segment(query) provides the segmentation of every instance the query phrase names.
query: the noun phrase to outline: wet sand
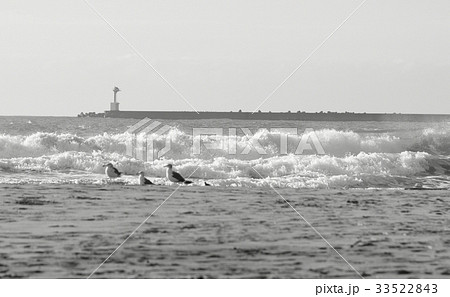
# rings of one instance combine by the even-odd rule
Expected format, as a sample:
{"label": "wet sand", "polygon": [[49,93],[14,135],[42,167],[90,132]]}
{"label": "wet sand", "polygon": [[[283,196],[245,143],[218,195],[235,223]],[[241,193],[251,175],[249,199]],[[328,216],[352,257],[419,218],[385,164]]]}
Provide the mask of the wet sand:
{"label": "wet sand", "polygon": [[[93,278],[356,278],[360,277],[271,189],[260,189],[183,186],[94,274]],[[0,185],[0,278],[87,278],[116,248],[161,202],[175,190],[177,186],[159,186],[149,187],[114,185]],[[450,200],[448,191],[358,190],[311,190],[277,189],[365,278],[450,278]]]}

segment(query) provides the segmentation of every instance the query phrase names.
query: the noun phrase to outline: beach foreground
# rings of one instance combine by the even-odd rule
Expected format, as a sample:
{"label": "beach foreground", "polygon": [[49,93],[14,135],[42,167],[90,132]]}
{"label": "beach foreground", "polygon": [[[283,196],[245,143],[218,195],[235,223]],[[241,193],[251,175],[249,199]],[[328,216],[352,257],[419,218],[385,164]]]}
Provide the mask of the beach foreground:
{"label": "beach foreground", "polygon": [[[173,194],[141,228],[132,236],[93,274],[92,278],[359,278],[358,274],[306,224],[298,214],[271,188],[239,188],[183,186],[176,191],[176,186],[93,185],[48,184],[44,185],[1,185],[1,199],[0,278],[87,278],[169,195]],[[450,276],[450,228],[448,191],[362,190],[315,190],[279,188],[278,192],[289,201],[364,278],[446,278]]]}

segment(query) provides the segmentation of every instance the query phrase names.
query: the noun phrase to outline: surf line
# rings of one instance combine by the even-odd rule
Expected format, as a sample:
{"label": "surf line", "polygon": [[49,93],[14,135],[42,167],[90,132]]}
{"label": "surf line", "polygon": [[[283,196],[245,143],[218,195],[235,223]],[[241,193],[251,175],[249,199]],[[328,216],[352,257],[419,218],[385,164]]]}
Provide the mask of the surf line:
{"label": "surf line", "polygon": [[[342,256],[316,228],[298,211],[290,204],[288,200],[283,197],[271,184],[270,186],[275,192],[279,196],[283,199],[286,204],[291,207],[304,222],[322,239],[330,248],[336,252],[336,254],[340,256],[346,263],[361,279],[365,279],[357,269],[353,266]],[[254,167],[251,167],[262,179],[263,177]]]}
{"label": "surf line", "polygon": [[[163,202],[143,221],[133,230],[113,252],[96,268],[95,268],[87,278],[88,279],[90,279],[107,261],[125,244],[142,226],[157,212],[159,208],[167,202],[178,190],[182,185],[181,183],[167,198],[165,198]],[[199,166],[195,167],[197,168],[187,177],[189,178],[198,170]]]}

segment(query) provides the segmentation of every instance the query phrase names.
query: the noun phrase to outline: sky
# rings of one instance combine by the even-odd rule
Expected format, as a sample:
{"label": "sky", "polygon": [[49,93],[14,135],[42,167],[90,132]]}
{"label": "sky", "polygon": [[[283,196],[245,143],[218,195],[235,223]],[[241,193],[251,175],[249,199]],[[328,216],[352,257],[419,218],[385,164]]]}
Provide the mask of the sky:
{"label": "sky", "polygon": [[[0,115],[27,115],[74,116],[81,112],[108,110],[113,97],[113,86],[119,87],[118,99],[121,110],[192,110],[190,105],[199,111],[254,111],[267,96],[332,32],[346,19],[363,0],[281,0],[277,1],[243,0],[87,0],[175,89],[189,101],[190,106],[174,91],[82,0],[2,0],[0,11],[0,68],[1,100]],[[430,113],[450,113],[450,0],[368,0],[259,110],[263,111],[328,111]]]}

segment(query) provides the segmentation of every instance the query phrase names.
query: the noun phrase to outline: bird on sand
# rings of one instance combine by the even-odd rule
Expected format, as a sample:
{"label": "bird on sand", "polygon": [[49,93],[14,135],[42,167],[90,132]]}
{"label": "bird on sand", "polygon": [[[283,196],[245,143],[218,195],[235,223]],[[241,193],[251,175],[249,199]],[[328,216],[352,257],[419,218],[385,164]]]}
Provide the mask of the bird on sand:
{"label": "bird on sand", "polygon": [[153,185],[155,184],[146,178],[145,177],[145,173],[142,171],[141,171],[137,174],[139,174],[139,184],[142,185]]}
{"label": "bird on sand", "polygon": [[173,171],[173,165],[171,164],[166,164],[168,165],[163,166],[167,168],[166,172],[166,176],[169,181],[174,182],[182,182],[185,184],[190,184],[193,182],[191,181],[186,180],[177,172]]}
{"label": "bird on sand", "polygon": [[102,166],[107,168],[105,168],[105,174],[110,178],[115,178],[120,177],[122,173],[118,171],[118,169],[114,167],[111,163],[109,163],[107,164]]}

